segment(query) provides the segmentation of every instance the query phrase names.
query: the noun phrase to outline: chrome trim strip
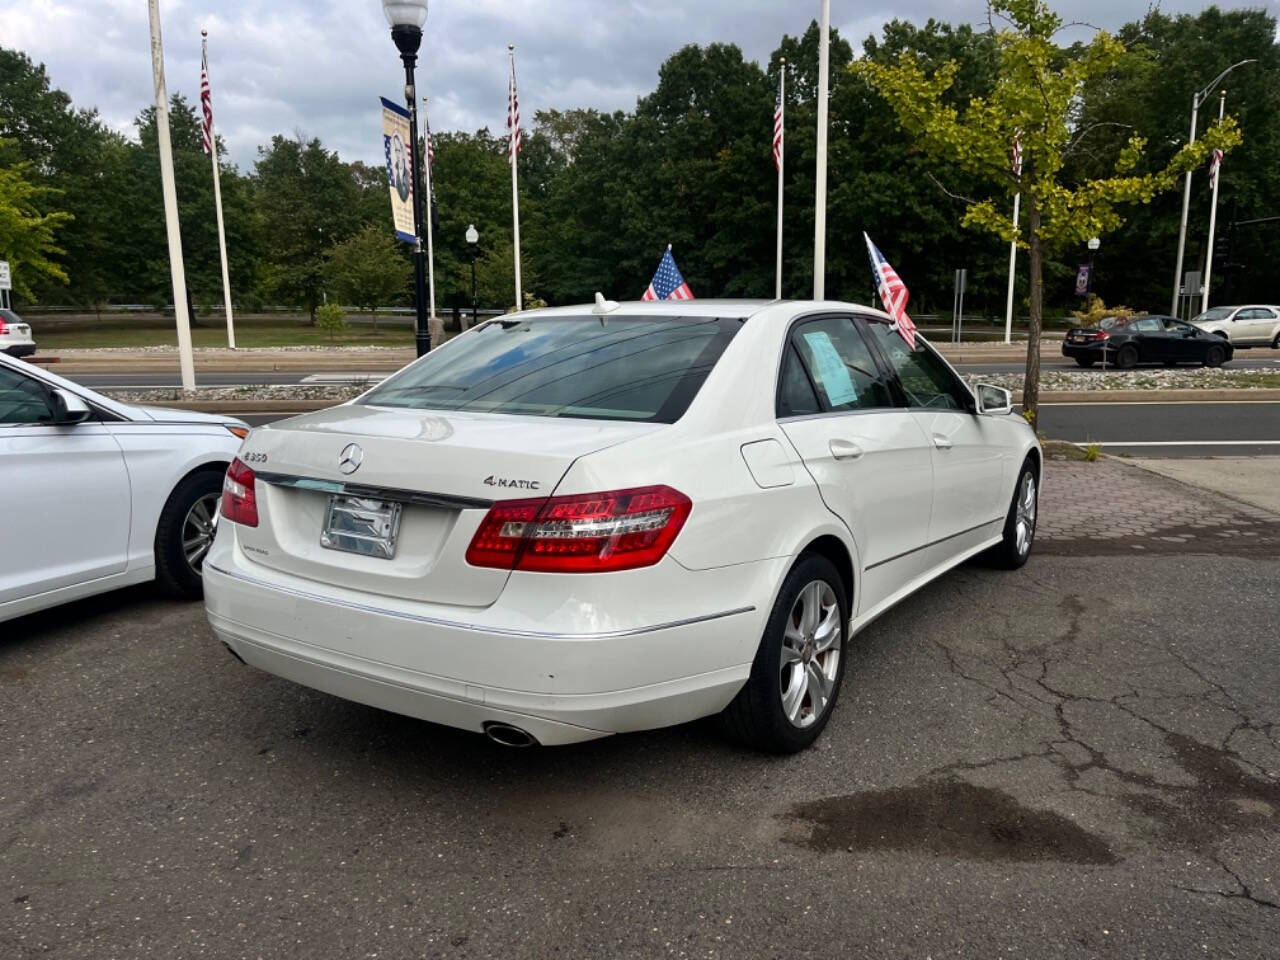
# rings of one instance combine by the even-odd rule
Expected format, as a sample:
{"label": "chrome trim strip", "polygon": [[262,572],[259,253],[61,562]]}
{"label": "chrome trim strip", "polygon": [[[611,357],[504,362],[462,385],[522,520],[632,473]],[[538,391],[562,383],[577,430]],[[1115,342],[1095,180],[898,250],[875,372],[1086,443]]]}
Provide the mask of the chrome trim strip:
{"label": "chrome trim strip", "polygon": [[342,607],[352,610],[437,626],[479,633],[524,637],[543,640],[602,640],[641,635],[662,630],[690,625],[755,611],[755,606],[747,606],[721,612],[648,626],[611,631],[569,634],[525,631],[483,626],[406,613],[327,597],[271,583],[242,574],[226,570],[211,563],[206,563],[206,568],[234,580],[299,598]]}
{"label": "chrome trim strip", "polygon": [[1006,517],[998,517],[987,521],[936,540],[867,566],[863,572],[868,572],[879,567],[925,549],[929,548],[976,531],[995,523],[1004,521]]}
{"label": "chrome trim strip", "polygon": [[387,501],[451,509],[488,509],[495,501],[483,499],[390,488],[354,483],[328,480],[255,470],[255,478],[271,485]]}

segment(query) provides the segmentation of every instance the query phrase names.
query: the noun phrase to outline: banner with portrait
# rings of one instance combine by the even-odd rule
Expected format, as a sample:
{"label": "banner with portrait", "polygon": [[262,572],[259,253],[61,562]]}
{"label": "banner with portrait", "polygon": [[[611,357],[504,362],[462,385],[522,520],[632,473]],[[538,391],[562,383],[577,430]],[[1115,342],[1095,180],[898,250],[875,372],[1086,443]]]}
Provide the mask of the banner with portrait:
{"label": "banner with portrait", "polygon": [[407,243],[417,243],[414,225],[412,192],[413,188],[411,138],[409,113],[405,108],[381,97],[384,146],[384,152],[394,228],[397,238]]}

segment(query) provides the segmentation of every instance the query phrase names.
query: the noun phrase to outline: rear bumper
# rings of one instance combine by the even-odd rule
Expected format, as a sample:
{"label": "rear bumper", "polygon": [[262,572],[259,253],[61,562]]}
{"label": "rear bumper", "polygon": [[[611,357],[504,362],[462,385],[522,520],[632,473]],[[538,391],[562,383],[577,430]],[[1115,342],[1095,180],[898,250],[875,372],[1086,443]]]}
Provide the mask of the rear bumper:
{"label": "rear bumper", "polygon": [[[223,539],[203,568],[207,615],[215,634],[245,662],[270,673],[337,696],[433,722],[479,732],[491,721],[522,727],[542,744],[565,744],[613,734],[678,724],[719,712],[736,695],[749,673],[769,605],[740,601],[736,607],[713,611],[696,620],[614,631],[565,633],[521,632],[468,623],[451,623],[401,610],[379,610],[369,595],[344,596],[344,592],[236,564],[233,550]],[[744,585],[774,570],[743,572]],[[684,578],[703,576],[679,569]]]}
{"label": "rear bumper", "polygon": [[1064,342],[1062,348],[1062,355],[1073,358],[1080,358],[1101,361],[1111,353],[1104,342],[1077,344]]}
{"label": "rear bumper", "polygon": [[3,352],[12,357],[19,358],[29,356],[35,353],[37,348],[34,342],[21,344],[11,344],[0,348],[0,352]]}

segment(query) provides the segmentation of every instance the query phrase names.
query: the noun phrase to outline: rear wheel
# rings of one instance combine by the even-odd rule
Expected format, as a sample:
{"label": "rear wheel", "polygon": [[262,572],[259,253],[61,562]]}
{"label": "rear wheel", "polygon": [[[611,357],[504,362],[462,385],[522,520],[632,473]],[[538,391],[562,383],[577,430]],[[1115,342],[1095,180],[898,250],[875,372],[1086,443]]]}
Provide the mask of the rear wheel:
{"label": "rear wheel", "polygon": [[1029,458],[1023,464],[1006,518],[1001,542],[992,548],[990,555],[995,564],[1006,569],[1017,569],[1026,563],[1034,542],[1038,511],[1038,487],[1036,471],[1032,462]]}
{"label": "rear wheel", "polygon": [[812,744],[824,729],[837,699],[845,667],[844,652],[848,626],[848,605],[837,569],[827,558],[812,554],[802,556],[785,580],[768,621],[747,683],[721,715],[724,728],[736,739],[759,750],[778,753],[796,752]]}
{"label": "rear wheel", "polygon": [[1096,361],[1090,358],[1082,357],[1076,357],[1075,361],[1077,365],[1083,368],[1088,368],[1093,367]]}
{"label": "rear wheel", "polygon": [[1122,369],[1131,369],[1137,365],[1139,358],[1139,354],[1137,348],[1130,344],[1121,348],[1116,357],[1115,365]]}
{"label": "rear wheel", "polygon": [[1209,367],[1218,367],[1224,362],[1226,355],[1225,349],[1221,345],[1213,344],[1208,347],[1205,353],[1203,361],[1204,366]]}
{"label": "rear wheel", "polygon": [[1280,350],[1280,333],[1277,333],[1271,344],[1271,348],[1275,350]]}
{"label": "rear wheel", "polygon": [[202,595],[202,564],[216,532],[217,514],[223,479],[223,473],[210,470],[196,473],[184,479],[171,494],[162,512],[157,528],[154,549],[158,584],[169,594],[184,599],[199,599]]}

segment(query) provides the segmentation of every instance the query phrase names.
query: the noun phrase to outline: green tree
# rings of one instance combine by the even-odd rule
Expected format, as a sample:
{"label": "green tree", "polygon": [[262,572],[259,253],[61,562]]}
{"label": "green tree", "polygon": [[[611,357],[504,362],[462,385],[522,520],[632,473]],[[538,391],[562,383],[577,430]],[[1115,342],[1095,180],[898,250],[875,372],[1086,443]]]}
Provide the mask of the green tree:
{"label": "green tree", "polygon": [[[992,0],[991,11],[1008,25],[996,31],[999,59],[996,82],[989,96],[976,96],[960,107],[946,101],[957,74],[957,64],[948,62],[929,75],[910,53],[904,53],[892,67],[866,59],[852,66],[887,99],[904,129],[935,159],[960,166],[1001,194],[999,204],[992,198],[970,201],[963,222],[1009,242],[1015,238],[1005,205],[1019,189],[1023,194],[1030,265],[1030,326],[1023,405],[1033,423],[1038,409],[1039,345],[1043,316],[1043,262],[1046,245],[1081,243],[1092,235],[1113,231],[1123,223],[1118,205],[1145,202],[1174,184],[1176,175],[1201,162],[1214,146],[1228,151],[1241,139],[1232,121],[1209,130],[1203,140],[1180,149],[1163,169],[1141,171],[1146,140],[1132,135],[1113,161],[1109,173],[1072,184],[1063,177],[1066,160],[1094,131],[1077,125],[1080,92],[1112,72],[1124,54],[1123,44],[1100,30],[1089,44],[1066,53],[1053,40],[1063,21],[1041,0]],[[1020,180],[1010,170],[1009,149],[1016,136],[1021,138],[1024,166]]]}
{"label": "green tree", "polygon": [[269,296],[304,307],[313,319],[325,283],[325,251],[350,236],[358,227],[359,190],[349,167],[316,139],[287,138],[277,134],[268,147],[260,147],[255,170],[253,196],[256,205],[259,243],[266,254],[263,270],[263,291]]}
{"label": "green tree", "polygon": [[[14,289],[18,295],[30,299],[34,298],[31,282],[32,275],[65,282],[67,278],[63,268],[51,258],[63,252],[57,244],[56,232],[73,218],[63,211],[42,212],[39,202],[51,191],[36,184],[31,180],[32,164],[28,161],[0,165],[0,256],[10,262]],[[9,141],[0,139],[0,152],[9,145]]]}
{"label": "green tree", "polygon": [[328,333],[331,343],[337,333],[344,331],[347,327],[346,316],[342,306],[335,303],[326,303],[317,307],[315,311],[315,324],[322,330]]}
{"label": "green tree", "polygon": [[373,330],[377,330],[377,308],[400,300],[409,286],[411,270],[400,244],[389,232],[389,227],[378,224],[369,224],[328,251],[329,275],[339,295],[347,303],[369,310],[373,317]]}

